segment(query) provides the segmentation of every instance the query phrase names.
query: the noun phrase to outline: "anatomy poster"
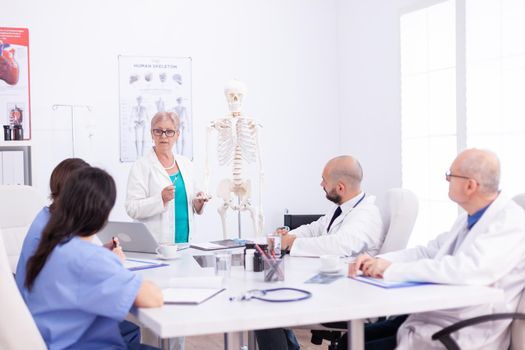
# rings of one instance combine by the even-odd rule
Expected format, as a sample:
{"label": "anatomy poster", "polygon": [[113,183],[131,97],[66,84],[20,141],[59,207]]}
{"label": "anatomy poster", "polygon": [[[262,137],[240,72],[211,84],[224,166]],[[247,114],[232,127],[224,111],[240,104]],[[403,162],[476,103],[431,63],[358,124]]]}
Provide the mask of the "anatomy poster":
{"label": "anatomy poster", "polygon": [[22,127],[24,139],[31,139],[30,106],[29,61],[29,34],[27,28],[14,28],[0,27],[0,118],[3,125],[10,125],[11,129]]}
{"label": "anatomy poster", "polygon": [[180,119],[180,135],[173,149],[174,153],[185,155],[192,160],[193,154],[191,95],[191,58],[148,57],[132,56],[119,56],[120,120],[120,162],[132,162],[146,154],[152,146],[150,127],[151,118],[159,111],[171,111],[176,112]]}

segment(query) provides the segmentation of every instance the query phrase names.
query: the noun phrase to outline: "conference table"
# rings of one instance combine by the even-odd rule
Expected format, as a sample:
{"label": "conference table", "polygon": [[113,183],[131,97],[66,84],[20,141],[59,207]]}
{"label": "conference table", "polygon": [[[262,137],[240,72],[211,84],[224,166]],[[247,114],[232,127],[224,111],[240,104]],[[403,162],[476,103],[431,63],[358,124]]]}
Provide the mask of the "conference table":
{"label": "conference table", "polygon": [[[303,282],[320,272],[320,259],[285,256],[285,281],[267,283],[263,281],[263,272],[248,272],[241,266],[232,266],[230,277],[224,280],[223,286],[227,289],[199,305],[165,305],[160,308],[140,308],[132,311],[132,319],[150,330],[161,339],[163,348],[169,347],[167,339],[177,337],[225,333],[225,349],[240,349],[242,345],[248,345],[249,350],[253,348],[253,337],[243,337],[244,332],[260,329],[283,327],[294,327],[327,322],[348,321],[349,335],[348,349],[364,349],[364,321],[368,318],[462,307],[503,301],[503,291],[495,288],[472,286],[423,285],[404,288],[386,289],[358,281],[345,277],[347,262],[340,260],[341,273],[342,277],[328,284],[307,284]],[[190,248],[179,252],[178,258],[167,262],[169,266],[138,271],[143,277],[166,287],[172,282],[186,278],[214,276],[214,267],[202,268],[192,255],[213,255],[213,252],[207,252]],[[279,287],[291,287],[307,290],[313,294],[309,299],[295,302],[269,302],[257,300],[243,301],[231,301],[229,297],[237,297],[252,289],[266,289]],[[133,258],[152,259],[155,255],[128,253],[128,257]],[[233,249],[231,253],[242,253],[242,249]]]}

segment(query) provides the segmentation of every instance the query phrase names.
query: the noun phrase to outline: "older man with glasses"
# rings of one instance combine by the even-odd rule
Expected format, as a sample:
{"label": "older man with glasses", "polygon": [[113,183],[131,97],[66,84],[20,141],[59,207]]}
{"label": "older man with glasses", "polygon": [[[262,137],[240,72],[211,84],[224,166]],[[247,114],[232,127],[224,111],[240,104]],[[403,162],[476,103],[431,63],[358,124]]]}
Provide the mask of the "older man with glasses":
{"label": "older man with glasses", "polygon": [[[460,215],[450,230],[438,236],[425,247],[420,246],[374,257],[361,254],[349,268],[349,274],[354,277],[360,269],[365,275],[392,281],[417,281],[448,284],[493,286],[504,290],[504,302],[500,303],[428,312],[410,315],[399,328],[399,318],[369,327],[365,332],[366,349],[423,349],[442,349],[442,344],[431,339],[432,334],[463,319],[500,312],[515,312],[525,283],[525,211],[499,190],[500,164],[496,155],[491,152],[477,149],[468,149],[457,156],[446,175],[446,179],[449,183],[449,198],[466,211]],[[508,349],[510,340],[509,331],[510,319],[479,324],[455,333],[454,338],[462,349]],[[346,342],[342,341],[339,348],[346,349]],[[371,332],[379,329],[386,330],[382,332]],[[389,327],[396,322],[398,327]]]}

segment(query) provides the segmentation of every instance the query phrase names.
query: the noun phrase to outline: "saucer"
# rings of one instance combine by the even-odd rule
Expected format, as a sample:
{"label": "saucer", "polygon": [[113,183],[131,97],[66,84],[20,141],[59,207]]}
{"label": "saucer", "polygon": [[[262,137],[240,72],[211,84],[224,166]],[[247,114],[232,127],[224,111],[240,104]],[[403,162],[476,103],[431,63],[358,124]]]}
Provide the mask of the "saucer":
{"label": "saucer", "polygon": [[341,267],[335,267],[337,268],[326,270],[324,269],[320,269],[319,272],[323,274],[332,274],[339,273],[341,271]]}
{"label": "saucer", "polygon": [[164,255],[157,254],[156,257],[161,260],[174,260],[178,258],[180,257],[178,256],[168,257],[162,256]]}

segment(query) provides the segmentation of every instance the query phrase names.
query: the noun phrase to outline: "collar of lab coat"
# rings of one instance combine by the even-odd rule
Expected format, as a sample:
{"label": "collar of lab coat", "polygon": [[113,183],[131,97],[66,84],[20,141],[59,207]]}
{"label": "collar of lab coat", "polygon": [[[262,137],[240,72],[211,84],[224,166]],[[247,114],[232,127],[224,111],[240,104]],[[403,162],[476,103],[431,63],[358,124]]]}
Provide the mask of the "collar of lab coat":
{"label": "collar of lab coat", "polygon": [[[164,168],[157,156],[155,152],[153,147],[152,147],[149,154],[147,156],[151,162],[163,176],[166,180],[168,182],[171,184],[172,182],[168,173]],[[179,171],[183,179],[187,178],[186,177],[186,172],[187,170],[185,166],[185,162],[181,161],[182,160],[182,156],[173,154],[175,160],[179,169]]]}
{"label": "collar of lab coat", "polygon": [[[358,206],[362,205],[364,202],[375,201],[375,197],[373,196],[367,195],[363,198],[365,194],[361,191],[359,194],[348,200],[344,203],[340,205],[342,213],[335,219],[330,228],[330,232],[334,230],[334,229],[339,223],[343,221],[346,216],[355,208],[356,203],[363,199]],[[337,208],[337,204],[333,209],[332,216]]]}
{"label": "collar of lab coat", "polygon": [[[490,222],[494,220],[494,216],[498,214],[507,204],[510,198],[502,191],[490,205],[478,221],[467,234],[465,238],[456,252],[461,251],[463,247],[470,245],[471,241],[478,235],[480,231],[485,231]],[[447,243],[442,247],[441,251],[442,255],[447,254],[459,235],[467,230],[467,213],[465,212],[460,215],[457,220],[455,226],[454,224],[456,234],[451,236]]]}

